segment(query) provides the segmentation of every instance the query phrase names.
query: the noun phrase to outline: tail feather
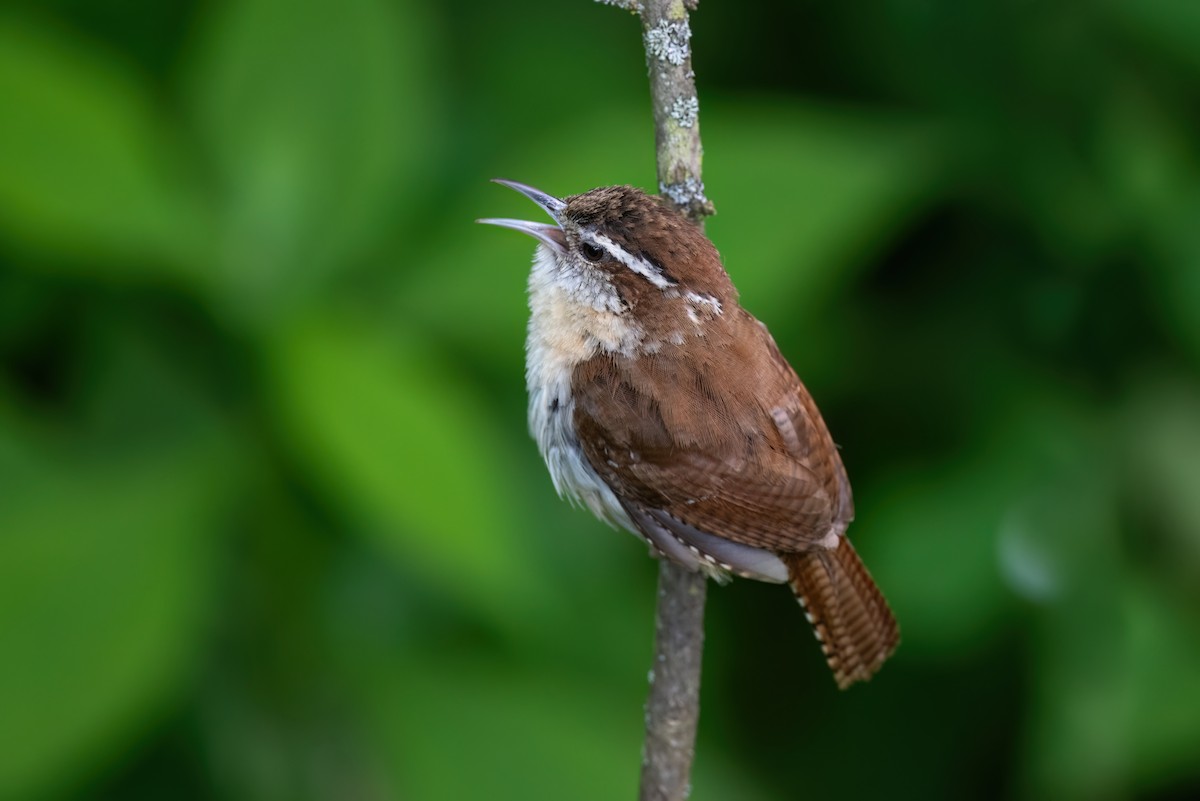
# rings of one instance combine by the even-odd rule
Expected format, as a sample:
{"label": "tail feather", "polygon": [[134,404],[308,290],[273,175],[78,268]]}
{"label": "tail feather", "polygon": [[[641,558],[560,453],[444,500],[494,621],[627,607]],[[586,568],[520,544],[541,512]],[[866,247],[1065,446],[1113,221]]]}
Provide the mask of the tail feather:
{"label": "tail feather", "polygon": [[855,682],[871,679],[899,644],[898,626],[882,594],[849,541],[841,536],[836,549],[782,555],[788,567],[791,587],[804,608],[839,687],[844,690]]}

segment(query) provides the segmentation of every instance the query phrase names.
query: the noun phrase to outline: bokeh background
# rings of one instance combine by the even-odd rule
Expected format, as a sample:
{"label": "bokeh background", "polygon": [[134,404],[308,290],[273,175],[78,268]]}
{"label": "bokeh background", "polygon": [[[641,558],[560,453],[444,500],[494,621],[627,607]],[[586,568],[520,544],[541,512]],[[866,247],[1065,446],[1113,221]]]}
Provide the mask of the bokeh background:
{"label": "bokeh background", "polygon": [[[654,184],[653,140],[638,22],[627,13],[584,0],[437,3],[432,0],[10,0],[0,12],[0,799],[615,799],[635,796],[656,570],[640,544],[558,501],[525,429],[522,365],[529,239],[471,223],[478,216],[538,216],[530,203],[486,180],[508,176],[563,195],[611,183]],[[1189,0],[864,0],[848,3],[704,2],[692,19],[708,192],[720,212],[708,225],[749,309],[766,321],[822,406],[853,478],[860,513],[851,533],[902,621],[903,647],[871,685],[837,693],[797,606],[781,588],[742,582],[712,591],[694,798],[1179,799],[1200,797],[1200,3]]]}

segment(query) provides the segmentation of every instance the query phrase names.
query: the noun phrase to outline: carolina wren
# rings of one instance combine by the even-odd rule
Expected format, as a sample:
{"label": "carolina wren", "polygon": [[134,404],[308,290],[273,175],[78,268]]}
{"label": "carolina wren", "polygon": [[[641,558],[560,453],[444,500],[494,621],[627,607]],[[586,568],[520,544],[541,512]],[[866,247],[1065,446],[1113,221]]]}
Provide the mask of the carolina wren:
{"label": "carolina wren", "polygon": [[804,608],[839,687],[871,678],[900,641],[897,624],[877,586],[844,533],[854,514],[850,486],[837,449],[812,398],[776,346],[765,326],[743,309],[716,249],[699,228],[657,198],[629,186],[603,187],[563,200],[517,182],[496,180],[535,201],[552,219],[554,224],[505,219],[478,220],[524,232],[539,240],[528,285],[531,314],[526,347],[529,425],[558,492],[606,521],[643,537],[660,555],[723,582],[731,575],[789,584]]}

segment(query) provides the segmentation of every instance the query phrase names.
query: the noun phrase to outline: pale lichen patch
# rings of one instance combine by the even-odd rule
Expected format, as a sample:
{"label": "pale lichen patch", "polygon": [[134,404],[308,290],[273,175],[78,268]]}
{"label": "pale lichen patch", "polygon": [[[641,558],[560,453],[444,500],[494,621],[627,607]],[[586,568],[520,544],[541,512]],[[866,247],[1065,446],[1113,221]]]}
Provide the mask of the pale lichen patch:
{"label": "pale lichen patch", "polygon": [[595,0],[599,3],[612,6],[626,10],[639,15],[643,13],[643,7],[641,3],[636,0]]}
{"label": "pale lichen patch", "polygon": [[698,99],[694,96],[680,96],[675,98],[669,111],[669,116],[677,122],[682,128],[690,128],[695,125],[698,116],[699,108]]}
{"label": "pale lichen patch", "polygon": [[687,19],[679,21],[662,20],[653,28],[644,32],[645,48],[649,57],[678,66],[683,65],[690,55],[690,42],[691,32]]}
{"label": "pale lichen patch", "polygon": [[670,199],[677,207],[686,208],[693,205],[704,206],[709,202],[704,193],[704,186],[702,182],[689,176],[685,181],[671,184],[660,183],[659,189],[661,193]]}

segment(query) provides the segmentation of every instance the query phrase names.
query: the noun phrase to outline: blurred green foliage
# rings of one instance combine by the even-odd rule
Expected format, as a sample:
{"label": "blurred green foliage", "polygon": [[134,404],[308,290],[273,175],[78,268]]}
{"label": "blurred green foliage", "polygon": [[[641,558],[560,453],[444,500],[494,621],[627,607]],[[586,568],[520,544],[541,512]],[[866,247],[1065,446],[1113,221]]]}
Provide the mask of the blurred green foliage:
{"label": "blurred green foliage", "polygon": [[[653,182],[652,136],[638,25],[627,15],[585,0],[439,4],[427,0],[15,1],[0,11],[0,798],[445,799],[608,799],[634,796],[652,632],[654,566],[638,543],[559,503],[525,430],[522,365],[527,240],[470,224],[478,216],[528,216],[528,203],[485,182],[503,175],[564,195],[602,184]],[[1170,799],[1200,796],[1200,43],[1200,11],[1188,0],[770,3],[705,1],[693,20],[709,193],[721,213],[708,226],[749,308],[764,319],[822,404],[855,482],[860,517],[851,532],[901,620],[905,644],[874,683],[837,694],[797,608],[780,589],[742,582],[712,593],[695,799],[860,798]]]}

